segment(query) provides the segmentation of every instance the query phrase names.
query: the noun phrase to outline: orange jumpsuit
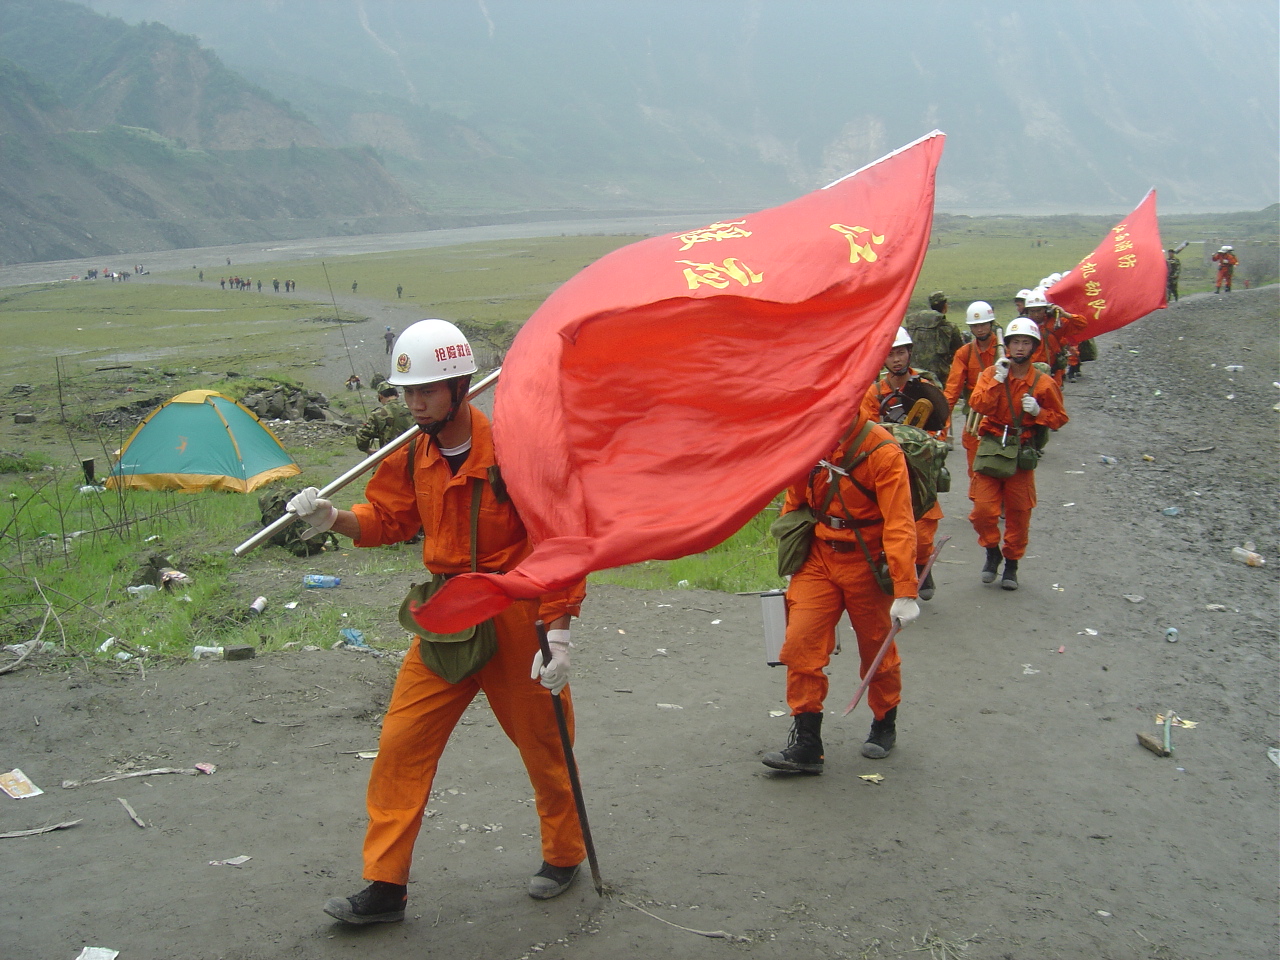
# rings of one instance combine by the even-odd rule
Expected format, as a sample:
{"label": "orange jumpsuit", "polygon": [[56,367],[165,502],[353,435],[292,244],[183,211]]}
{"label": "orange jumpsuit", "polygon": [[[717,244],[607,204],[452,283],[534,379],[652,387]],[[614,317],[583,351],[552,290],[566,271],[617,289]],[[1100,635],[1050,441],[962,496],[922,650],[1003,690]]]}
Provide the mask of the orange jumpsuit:
{"label": "orange jumpsuit", "polygon": [[[367,791],[368,826],[364,844],[364,878],[403,885],[408,882],[413,850],[437,766],[447,740],[468,704],[482,689],[500,725],[519,750],[533,787],[540,820],[543,860],[559,867],[576,865],[584,859],[585,851],[550,695],[529,673],[538,642],[533,622],[540,617],[547,623],[578,612],[586,587],[581,583],[566,591],[514,604],[496,617],[499,650],[476,674],[452,685],[424,666],[415,637],[404,659],[384,721]],[[359,548],[399,543],[424,530],[423,562],[432,573],[453,574],[470,571],[470,515],[473,478],[485,478],[495,462],[491,426],[484,414],[472,406],[472,450],[456,475],[425,434],[417,444],[411,487],[407,446],[382,461],[366,488],[367,501],[352,508],[360,524]],[[510,501],[499,502],[490,483],[484,483],[478,522],[478,568],[482,571],[507,571],[532,550],[522,522]],[[572,734],[572,706],[567,689],[560,694]]]}
{"label": "orange jumpsuit", "polygon": [[[812,548],[804,565],[792,578],[786,594],[787,628],[779,660],[787,665],[787,700],[793,714],[821,712],[830,685],[825,671],[834,648],[836,623],[847,609],[857,637],[862,678],[892,626],[888,612],[895,597],[916,597],[915,536],[907,466],[901,450],[884,428],[874,424],[857,452],[875,451],[852,471],[853,477],[875,495],[872,500],[848,479],[838,475],[837,495],[832,498],[825,521],[820,516]],[[868,704],[878,720],[901,700],[901,661],[895,644],[891,644],[868,689]],[[784,514],[806,503],[821,512],[830,483],[828,470],[818,466],[807,481],[788,488],[782,510]],[[886,555],[895,596],[882,592],[855,537],[855,528],[845,523],[852,520],[874,559]],[[860,415],[857,429],[827,457],[831,463],[840,465],[863,423]]]}
{"label": "orange jumpsuit", "polygon": [[1234,268],[1239,263],[1238,259],[1233,253],[1229,252],[1218,252],[1211,256],[1211,260],[1219,264],[1215,282],[1215,293],[1219,292],[1224,285],[1227,292],[1231,292]]}
{"label": "orange jumpsuit", "polygon": [[[915,521],[917,540],[915,563],[919,566],[924,566],[933,552],[933,545],[939,522],[944,516],[939,500],[935,502],[924,514]],[[881,400],[893,394],[893,387],[889,384],[887,376],[883,376],[871,384],[864,398],[861,408],[861,414],[874,422],[882,420]],[[909,368],[910,377],[923,377],[932,381],[932,375],[915,368]],[[944,428],[931,434],[939,439],[945,440],[948,431]],[[954,370],[955,362],[953,358],[952,366]]]}
{"label": "orange jumpsuit", "polygon": [[1067,350],[1066,339],[1083,331],[1088,325],[1087,318],[1058,311],[1051,307],[1047,320],[1043,323],[1036,321],[1041,334],[1041,340],[1031,358],[1032,362],[1043,362],[1049,365],[1056,384],[1061,387],[1065,378],[1066,365],[1058,366],[1070,361],[1059,359],[1059,355]]}
{"label": "orange jumpsuit", "polygon": [[[999,342],[998,334],[994,332],[988,337],[985,348],[976,339],[960,347],[953,360],[944,393],[949,404],[953,410],[961,399],[966,402],[982,371],[993,364],[997,358]],[[966,452],[968,473],[972,476],[972,466],[978,443],[978,436],[962,429],[962,442]]]}
{"label": "orange jumpsuit", "polygon": [[[994,380],[994,366],[984,370],[970,396],[969,405],[985,415],[979,428],[980,435],[1002,437],[1007,426],[1011,431],[1017,414],[1021,415],[1021,443],[1032,440],[1034,426],[1046,426],[1055,430],[1068,423],[1061,393],[1053,379],[1030,368],[1024,377],[1009,376],[1005,385]],[[1002,480],[976,472],[971,475],[969,497],[974,504],[969,518],[982,547],[999,547],[1001,540],[999,523],[1002,512],[1004,517],[1004,542],[1002,553],[1006,559],[1019,560],[1024,556],[1029,539],[1030,514],[1036,503],[1034,470],[1018,469],[1012,477]],[[1041,407],[1040,413],[1034,417],[1022,411],[1022,398],[1031,391]]]}

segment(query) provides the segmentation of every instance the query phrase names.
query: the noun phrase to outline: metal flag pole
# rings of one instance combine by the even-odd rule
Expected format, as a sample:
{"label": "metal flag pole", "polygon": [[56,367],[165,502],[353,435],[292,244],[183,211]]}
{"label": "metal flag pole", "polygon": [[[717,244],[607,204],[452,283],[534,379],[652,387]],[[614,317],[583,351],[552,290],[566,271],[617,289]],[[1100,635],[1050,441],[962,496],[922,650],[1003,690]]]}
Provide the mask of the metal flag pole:
{"label": "metal flag pole", "polygon": [[[582,832],[595,890],[600,897],[606,896],[585,807],[585,803],[560,693],[552,692],[552,698],[554,710],[577,813]],[[544,622],[539,619],[535,624],[544,666],[551,662],[551,654]]]}
{"label": "metal flag pole", "polygon": [[[319,498],[328,498],[377,465],[397,450],[408,444],[413,437],[422,434],[420,428],[415,424],[399,436],[368,456],[365,460],[354,466],[319,490]],[[298,520],[294,513],[286,513],[232,550],[235,556],[242,557],[267,541],[277,533]],[[501,371],[499,367],[469,388],[466,399],[470,400],[484,392],[497,381]]]}

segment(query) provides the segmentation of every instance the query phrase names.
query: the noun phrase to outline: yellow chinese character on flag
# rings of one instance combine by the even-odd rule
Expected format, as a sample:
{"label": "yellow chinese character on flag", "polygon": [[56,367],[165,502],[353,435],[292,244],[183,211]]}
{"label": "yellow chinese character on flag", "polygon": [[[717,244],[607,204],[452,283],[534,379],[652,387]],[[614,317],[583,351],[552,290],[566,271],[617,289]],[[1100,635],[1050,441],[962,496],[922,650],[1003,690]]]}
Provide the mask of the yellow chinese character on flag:
{"label": "yellow chinese character on flag", "polygon": [[1086,296],[1095,297],[1101,293],[1102,285],[1100,281],[1087,281],[1084,286]]}
{"label": "yellow chinese character on flag", "polygon": [[[875,235],[867,228],[860,226],[848,226],[841,224],[832,224],[830,228],[847,236],[850,246],[850,263],[857,263],[860,257],[870,264],[879,258],[872,246],[884,243],[885,235]],[[865,234],[866,238],[861,237]]]}
{"label": "yellow chinese character on flag", "polygon": [[727,287],[733,280],[745,287],[762,281],[763,275],[752,270],[736,258],[727,258],[721,265],[713,262],[703,263],[684,260],[676,261],[686,265],[683,272],[690,290],[696,289],[699,285],[705,284],[721,290]]}
{"label": "yellow chinese character on flag", "polygon": [[1134,268],[1137,264],[1137,258],[1135,254],[1126,254],[1118,259],[1118,268]]}
{"label": "yellow chinese character on flag", "polygon": [[1095,309],[1093,320],[1099,319],[1101,313],[1106,307],[1106,299],[1101,298],[1088,302],[1088,306]]}
{"label": "yellow chinese character on flag", "polygon": [[1082,262],[1079,267],[1080,270],[1083,277],[1087,278],[1097,271],[1097,265],[1092,262]]}
{"label": "yellow chinese character on flag", "polygon": [[716,222],[706,227],[679,235],[677,239],[683,242],[680,252],[684,252],[697,243],[749,237],[751,232],[743,228],[744,220],[729,222]]}
{"label": "yellow chinese character on flag", "polygon": [[1118,239],[1114,248],[1115,252],[1132,249],[1134,245],[1133,241],[1128,239]]}

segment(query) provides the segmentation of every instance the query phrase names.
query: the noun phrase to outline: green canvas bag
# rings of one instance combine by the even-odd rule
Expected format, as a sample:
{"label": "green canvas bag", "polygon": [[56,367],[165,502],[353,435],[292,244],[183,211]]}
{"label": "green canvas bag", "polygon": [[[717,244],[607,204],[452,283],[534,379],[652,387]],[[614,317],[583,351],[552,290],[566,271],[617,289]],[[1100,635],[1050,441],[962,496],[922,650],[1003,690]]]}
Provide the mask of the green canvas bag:
{"label": "green canvas bag", "polygon": [[[451,684],[458,683],[482,669],[496,653],[498,645],[496,626],[492,618],[457,633],[440,634],[427,631],[412,617],[412,610],[421,605],[442,588],[449,578],[442,574],[435,574],[429,582],[412,585],[399,610],[398,620],[405,629],[419,638],[419,654],[424,664],[433,672]],[[478,568],[477,539],[480,504],[485,480],[473,477],[471,511],[471,569],[474,573]]]}

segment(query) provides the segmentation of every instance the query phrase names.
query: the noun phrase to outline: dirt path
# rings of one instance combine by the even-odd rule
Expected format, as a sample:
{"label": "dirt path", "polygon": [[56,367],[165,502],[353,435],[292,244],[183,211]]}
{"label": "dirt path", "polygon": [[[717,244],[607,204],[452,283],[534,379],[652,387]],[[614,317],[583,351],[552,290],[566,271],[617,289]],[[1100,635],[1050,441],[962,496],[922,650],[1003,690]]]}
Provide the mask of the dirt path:
{"label": "dirt path", "polygon": [[[585,879],[561,899],[537,904],[522,889],[538,858],[528,782],[484,702],[474,704],[445,756],[418,849],[408,922],[378,929],[344,930],[319,912],[324,899],[357,889],[367,763],[351,751],[374,749],[395,663],[331,650],[128,672],[25,670],[0,678],[1,769],[22,768],[46,793],[20,802],[0,796],[0,833],[80,818],[74,829],[0,842],[9,895],[0,918],[0,956],[73,957],[83,944],[118,948],[122,960],[447,957],[483,960],[748,957],[1177,960],[1261,960],[1277,955],[1277,783],[1277,568],[1276,428],[1277,298],[1275,288],[1222,297],[1198,296],[1102,340],[1102,357],[1066,395],[1072,421],[1053,441],[1038,474],[1039,503],[1018,593],[983,587],[963,489],[946,495],[938,595],[902,639],[905,687],[897,750],[884,762],[858,756],[870,716],[827,717],[825,776],[799,779],[768,772],[758,757],[786,741],[782,672],[762,665],[758,600],[697,591],[643,592],[596,586],[575,629],[579,759],[604,875],[618,895],[600,900]],[[349,583],[305,602],[344,604],[344,596],[383,597],[387,620],[366,626],[373,641],[393,635],[392,612],[414,570],[388,577],[361,575],[358,556],[336,557]],[[63,790],[61,780],[202,761],[219,765],[214,776],[157,776]],[[297,566],[265,558],[248,575],[275,607],[296,595]],[[1166,708],[1197,726],[1173,729],[1174,757],[1158,759],[1134,741]],[[856,687],[856,663],[837,657],[828,709],[839,712]],[[1230,548],[1252,538],[1270,562],[1258,570],[1230,562]],[[128,799],[148,828],[134,826],[116,797]],[[240,854],[253,858],[239,867],[208,864]],[[728,931],[735,939],[709,939],[691,931]]]}

